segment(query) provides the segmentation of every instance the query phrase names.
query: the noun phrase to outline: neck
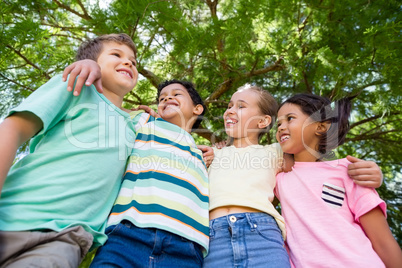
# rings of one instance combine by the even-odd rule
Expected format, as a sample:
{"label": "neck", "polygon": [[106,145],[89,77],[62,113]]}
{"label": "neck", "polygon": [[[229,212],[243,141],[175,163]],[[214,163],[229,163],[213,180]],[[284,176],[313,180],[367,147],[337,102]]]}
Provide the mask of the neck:
{"label": "neck", "polygon": [[233,145],[237,148],[243,148],[247,147],[251,145],[258,145],[258,137],[247,137],[243,138],[234,138],[233,141]]}
{"label": "neck", "polygon": [[123,102],[123,96],[120,96],[113,93],[104,89],[104,91],[103,95],[117,107],[121,109],[123,108],[121,107]]}
{"label": "neck", "polygon": [[294,155],[294,158],[295,162],[316,162],[318,158],[310,153],[306,151],[305,152],[299,153]]}
{"label": "neck", "polygon": [[181,120],[181,118],[177,120],[174,120],[174,118],[168,119],[161,118],[163,119],[170,123],[171,123],[178,126],[179,127],[185,130],[186,132],[191,133],[191,127],[193,125],[188,122],[183,122],[183,120]]}

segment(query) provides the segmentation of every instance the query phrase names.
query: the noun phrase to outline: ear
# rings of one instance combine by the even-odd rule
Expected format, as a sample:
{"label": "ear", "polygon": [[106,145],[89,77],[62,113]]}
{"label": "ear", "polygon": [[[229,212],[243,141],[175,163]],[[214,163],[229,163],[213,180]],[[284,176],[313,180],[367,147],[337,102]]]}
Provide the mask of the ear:
{"label": "ear", "polygon": [[331,123],[328,121],[324,121],[326,122],[317,122],[317,127],[315,133],[317,136],[321,136],[322,134],[327,133],[331,126]]}
{"label": "ear", "polygon": [[202,114],[203,110],[204,112],[204,108],[201,104],[197,104],[194,108],[193,110],[193,114],[195,115],[199,115]]}
{"label": "ear", "polygon": [[262,129],[268,127],[272,121],[272,120],[271,116],[267,115],[263,115],[265,116],[258,122],[258,128]]}

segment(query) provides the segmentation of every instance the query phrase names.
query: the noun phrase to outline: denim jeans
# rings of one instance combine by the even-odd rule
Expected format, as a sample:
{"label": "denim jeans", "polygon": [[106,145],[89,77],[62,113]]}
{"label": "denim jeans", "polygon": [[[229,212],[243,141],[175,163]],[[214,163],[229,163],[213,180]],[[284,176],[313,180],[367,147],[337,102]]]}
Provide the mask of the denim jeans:
{"label": "denim jeans", "polygon": [[128,221],[123,221],[117,225],[111,226],[106,229],[106,234],[108,235],[108,239],[104,246],[99,248],[90,267],[100,268],[105,267],[123,267],[125,268],[136,267],[202,267],[203,259],[201,248],[199,245],[182,237],[163,230],[152,228],[141,228],[137,227]]}
{"label": "denim jeans", "polygon": [[221,217],[210,221],[210,244],[209,253],[205,259],[203,267],[217,268],[230,267],[250,267],[254,268],[263,267],[274,267],[281,268],[290,267],[289,257],[285,247],[281,232],[274,218],[266,213],[237,213]]}

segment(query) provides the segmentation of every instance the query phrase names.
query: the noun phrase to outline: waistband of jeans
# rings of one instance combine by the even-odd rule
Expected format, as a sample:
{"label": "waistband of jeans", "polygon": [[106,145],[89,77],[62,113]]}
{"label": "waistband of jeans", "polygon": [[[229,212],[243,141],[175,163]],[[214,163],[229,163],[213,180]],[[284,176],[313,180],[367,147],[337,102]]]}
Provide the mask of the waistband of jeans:
{"label": "waistband of jeans", "polygon": [[210,226],[223,225],[229,225],[229,221],[234,217],[236,220],[234,221],[241,221],[245,220],[249,222],[251,222],[260,219],[264,219],[275,222],[275,218],[268,214],[263,212],[247,212],[243,213],[236,213],[230,214],[217,218],[210,220]]}

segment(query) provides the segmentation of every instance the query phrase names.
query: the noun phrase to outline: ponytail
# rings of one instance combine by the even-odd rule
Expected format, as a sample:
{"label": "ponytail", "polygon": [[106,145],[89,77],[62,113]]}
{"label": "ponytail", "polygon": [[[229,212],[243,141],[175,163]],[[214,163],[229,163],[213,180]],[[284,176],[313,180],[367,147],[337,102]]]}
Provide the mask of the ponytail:
{"label": "ponytail", "polygon": [[333,152],[331,151],[344,143],[347,134],[349,130],[349,118],[351,110],[351,103],[350,98],[344,98],[333,102],[328,106],[323,107],[323,109],[330,110],[327,118],[323,120],[320,120],[320,122],[328,121],[331,125],[327,132],[323,134],[318,145],[318,151],[322,154],[324,158],[328,158],[333,156]]}

